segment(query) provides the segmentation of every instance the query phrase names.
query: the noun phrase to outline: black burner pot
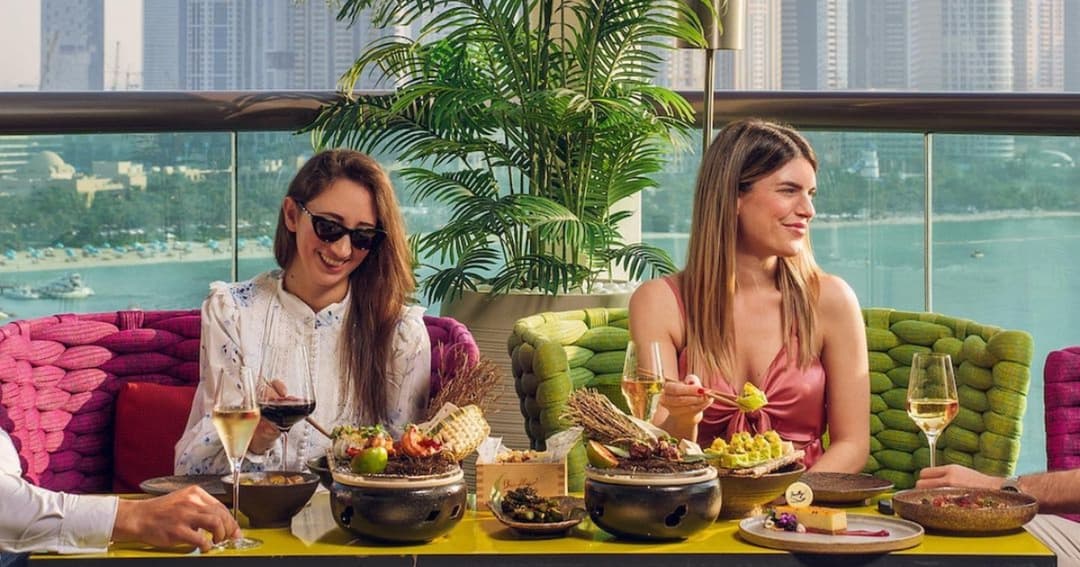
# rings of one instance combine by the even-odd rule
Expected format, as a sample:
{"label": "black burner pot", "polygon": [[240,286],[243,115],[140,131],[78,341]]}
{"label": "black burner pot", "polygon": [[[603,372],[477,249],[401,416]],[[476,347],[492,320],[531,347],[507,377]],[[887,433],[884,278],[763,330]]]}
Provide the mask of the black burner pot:
{"label": "black burner pot", "polygon": [[467,489],[461,469],[456,469],[453,474],[430,477],[421,477],[394,479],[366,477],[334,473],[334,482],[331,487],[331,509],[335,520],[340,527],[361,537],[392,543],[423,543],[447,533],[465,516]]}
{"label": "black burner pot", "polygon": [[685,473],[647,474],[620,473],[586,467],[585,504],[592,521],[606,531],[620,538],[643,540],[675,540],[684,539],[710,525],[716,520],[721,508],[721,492],[715,468]]}

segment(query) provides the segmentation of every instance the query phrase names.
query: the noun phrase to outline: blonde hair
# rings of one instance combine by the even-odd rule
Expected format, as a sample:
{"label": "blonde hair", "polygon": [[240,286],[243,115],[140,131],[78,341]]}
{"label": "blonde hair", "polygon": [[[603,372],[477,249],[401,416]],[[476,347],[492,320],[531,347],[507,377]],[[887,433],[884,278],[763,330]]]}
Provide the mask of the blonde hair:
{"label": "blonde hair", "polygon": [[[383,240],[371,249],[363,262],[349,275],[350,305],[344,320],[340,349],[343,398],[357,402],[363,416],[375,423],[386,422],[388,405],[386,382],[396,328],[407,300],[416,288],[404,223],[389,176],[374,159],[354,150],[340,149],[325,151],[315,155],[303,165],[290,184],[287,196],[304,204],[323,192],[337,179],[346,178],[370,190],[373,198],[378,227],[386,231]],[[297,253],[296,235],[287,229],[283,209],[279,215],[274,245],[275,259],[284,270],[290,265]]]}
{"label": "blonde hair", "polygon": [[[735,346],[733,308],[736,289],[735,257],[738,228],[737,206],[739,196],[751,190],[753,183],[769,175],[796,158],[806,159],[817,171],[817,159],[808,142],[796,131],[788,127],[755,119],[747,119],[730,123],[721,130],[704,155],[696,185],[686,267],[681,276],[681,291],[686,312],[686,349],[690,371],[706,376],[718,373],[730,377],[733,371]],[[778,258],[775,282],[781,293],[781,325],[784,330],[794,330],[799,345],[797,356],[791,350],[791,333],[786,331],[783,340],[789,356],[794,356],[799,366],[805,368],[814,358],[813,350],[817,332],[814,306],[818,296],[821,271],[814,260],[808,234],[805,247],[795,256]]]}

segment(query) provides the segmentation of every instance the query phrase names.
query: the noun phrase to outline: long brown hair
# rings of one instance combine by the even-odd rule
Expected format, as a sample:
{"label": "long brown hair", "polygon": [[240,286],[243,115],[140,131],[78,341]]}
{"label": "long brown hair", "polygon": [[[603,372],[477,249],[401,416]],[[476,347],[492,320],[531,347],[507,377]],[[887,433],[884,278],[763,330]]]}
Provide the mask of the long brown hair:
{"label": "long brown hair", "polygon": [[[387,372],[391,359],[395,330],[407,300],[416,288],[403,219],[388,175],[375,160],[359,152],[346,149],[324,151],[315,155],[303,165],[289,185],[287,196],[303,203],[317,197],[337,179],[348,179],[367,188],[372,194],[378,226],[386,232],[385,237],[349,276],[350,305],[343,323],[344,329],[340,346],[340,363],[344,380],[342,384],[343,399],[349,399],[350,394],[359,406],[362,415],[377,423],[387,419]],[[297,254],[296,234],[287,229],[283,208],[280,213],[274,243],[274,252],[277,264],[286,270]]]}
{"label": "long brown hair", "polygon": [[[738,231],[737,205],[739,196],[751,190],[753,183],[767,176],[796,158],[806,159],[816,171],[817,159],[808,142],[796,131],[788,127],[755,119],[747,119],[730,123],[721,130],[704,155],[696,184],[686,266],[682,273],[681,286],[687,320],[686,347],[690,369],[704,376],[719,372],[729,377],[734,368],[735,343],[733,309],[736,286],[736,243]],[[806,367],[814,358],[813,350],[817,333],[815,311],[821,271],[814,260],[808,234],[805,248],[795,256],[778,258],[776,284],[781,293],[781,323],[788,355],[792,357],[790,329],[794,328],[799,344],[797,359],[799,367]]]}

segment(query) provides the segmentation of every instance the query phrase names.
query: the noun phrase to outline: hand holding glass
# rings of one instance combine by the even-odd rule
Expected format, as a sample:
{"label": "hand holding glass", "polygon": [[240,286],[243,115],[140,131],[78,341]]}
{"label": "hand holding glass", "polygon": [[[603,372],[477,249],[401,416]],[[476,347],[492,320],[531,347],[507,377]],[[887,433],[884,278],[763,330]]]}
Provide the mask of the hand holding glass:
{"label": "hand holding glass", "polygon": [[[254,385],[251,370],[242,366],[237,372],[230,372],[224,369],[219,372],[218,381],[215,393],[212,419],[222,443],[231,468],[233,493],[232,508],[234,519],[238,516],[239,476],[241,466],[256,427],[260,419],[260,412],[255,400]],[[227,549],[249,549],[261,545],[261,540],[245,537],[220,542],[216,547]]]}
{"label": "hand holding glass", "polygon": [[313,413],[316,404],[314,387],[308,364],[307,350],[301,345],[272,347],[266,354],[268,358],[263,366],[258,386],[258,403],[262,417],[273,423],[282,434],[283,442],[281,470],[289,470],[288,451],[288,432],[292,426]]}
{"label": "hand holding glass", "polygon": [[663,387],[664,375],[661,354],[660,343],[654,340],[644,343],[645,349],[642,353],[634,341],[630,341],[627,346],[621,383],[622,390],[633,416],[643,420],[650,420],[657,407]]}
{"label": "hand holding glass", "polygon": [[958,399],[951,357],[947,354],[937,353],[917,353],[913,356],[908,386],[907,401],[908,414],[927,437],[930,451],[930,467],[936,466],[936,440],[958,412]]}

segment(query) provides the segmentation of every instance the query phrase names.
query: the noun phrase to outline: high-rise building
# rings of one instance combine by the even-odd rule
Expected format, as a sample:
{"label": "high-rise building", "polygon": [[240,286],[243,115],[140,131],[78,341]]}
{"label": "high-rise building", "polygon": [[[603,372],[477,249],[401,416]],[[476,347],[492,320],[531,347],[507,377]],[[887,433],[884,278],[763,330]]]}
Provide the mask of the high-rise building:
{"label": "high-rise building", "polygon": [[184,56],[186,46],[187,0],[143,0],[143,44],[142,89],[147,90],[183,90],[186,77],[186,60]]}
{"label": "high-rise building", "polygon": [[[144,0],[144,89],[219,90],[334,89],[342,74],[349,69],[364,46],[373,40],[388,34],[407,35],[408,29],[394,27],[389,30],[376,30],[365,13],[360,15],[355,26],[336,21],[336,8],[323,2],[296,2],[292,0]],[[374,88],[377,78],[374,73],[367,73],[357,81],[357,88]]]}
{"label": "high-rise building", "polygon": [[849,4],[849,87],[855,89],[906,90],[910,88],[910,65],[908,45],[910,4],[908,0],[859,0]]}
{"label": "high-rise building", "polygon": [[786,90],[826,90],[847,89],[848,82],[848,0],[783,0],[781,7],[781,42],[782,88]]}
{"label": "high-rise building", "polygon": [[744,30],[744,49],[737,51],[720,51],[717,58],[717,84],[719,88],[728,88],[740,90],[779,90],[781,85],[781,0],[746,0]]}
{"label": "high-rise building", "polygon": [[1040,91],[1061,92],[1064,87],[1064,69],[1063,64],[1065,56],[1064,17],[1064,0],[1013,0],[1014,54],[1014,90],[1019,91]]}
{"label": "high-rise building", "polygon": [[1080,2],[1071,0],[1064,3],[1063,16],[1065,35],[1063,52],[1063,74],[1064,90],[1072,92],[1080,92]]}
{"label": "high-rise building", "polygon": [[104,89],[104,15],[103,0],[42,0],[41,6],[40,91],[99,91]]}

